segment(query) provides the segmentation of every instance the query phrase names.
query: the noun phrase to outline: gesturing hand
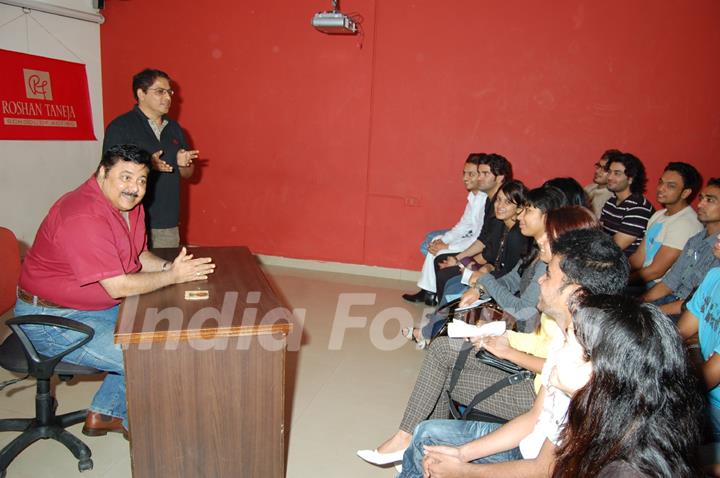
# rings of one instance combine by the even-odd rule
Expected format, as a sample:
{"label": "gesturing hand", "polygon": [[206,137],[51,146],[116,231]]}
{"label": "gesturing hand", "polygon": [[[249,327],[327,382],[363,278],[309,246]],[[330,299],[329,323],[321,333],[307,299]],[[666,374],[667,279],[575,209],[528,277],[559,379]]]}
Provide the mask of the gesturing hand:
{"label": "gesturing hand", "polygon": [[180,283],[203,280],[207,279],[208,275],[214,272],[216,266],[209,257],[194,259],[192,254],[187,254],[187,250],[184,246],[178,255],[174,260],[170,269],[175,278],[174,283]]}
{"label": "gesturing hand", "polygon": [[151,155],[152,168],[157,171],[162,172],[172,172],[173,168],[170,164],[160,158],[164,151],[160,150]]}
{"label": "gesturing hand", "polygon": [[178,166],[183,167],[188,167],[192,165],[193,160],[199,157],[199,150],[190,150],[180,149],[177,153],[176,157]]}

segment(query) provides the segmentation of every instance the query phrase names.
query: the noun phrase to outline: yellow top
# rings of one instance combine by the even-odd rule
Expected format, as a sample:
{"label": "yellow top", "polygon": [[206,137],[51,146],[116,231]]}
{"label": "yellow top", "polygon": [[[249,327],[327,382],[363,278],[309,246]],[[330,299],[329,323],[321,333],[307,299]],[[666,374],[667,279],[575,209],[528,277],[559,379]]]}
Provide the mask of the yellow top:
{"label": "yellow top", "polygon": [[[553,338],[562,333],[560,328],[553,318],[543,313],[542,312],[540,322],[540,327],[539,331],[530,333],[522,333],[511,331],[507,331],[507,335],[510,346],[517,350],[542,358],[547,358],[549,346]],[[534,381],[535,393],[539,391],[541,384],[541,374],[537,374]]]}

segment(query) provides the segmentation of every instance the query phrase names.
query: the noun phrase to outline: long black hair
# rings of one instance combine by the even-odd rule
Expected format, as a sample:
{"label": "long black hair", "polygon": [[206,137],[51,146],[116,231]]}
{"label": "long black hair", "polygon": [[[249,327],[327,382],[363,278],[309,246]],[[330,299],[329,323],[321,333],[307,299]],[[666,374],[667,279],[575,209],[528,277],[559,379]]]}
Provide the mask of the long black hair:
{"label": "long black hair", "polygon": [[704,394],[697,379],[691,371],[687,355],[675,326],[656,306],[641,304],[631,298],[614,295],[578,295],[571,303],[576,337],[592,364],[591,380],[574,394],[568,412],[566,425],[562,431],[552,478],[584,477],[593,478],[611,463],[623,463],[637,471],[653,477],[680,478],[699,476],[694,460],[701,433],[701,419],[704,408]]}

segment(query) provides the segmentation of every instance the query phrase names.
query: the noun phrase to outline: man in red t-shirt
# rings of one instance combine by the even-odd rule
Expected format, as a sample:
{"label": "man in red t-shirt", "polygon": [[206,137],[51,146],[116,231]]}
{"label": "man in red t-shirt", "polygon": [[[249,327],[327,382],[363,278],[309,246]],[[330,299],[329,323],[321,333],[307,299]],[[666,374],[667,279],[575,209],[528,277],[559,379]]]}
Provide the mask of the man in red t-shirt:
{"label": "man in red t-shirt", "polygon": [[[145,193],[151,159],[148,153],[133,145],[119,145],[106,150],[94,175],[76,189],[66,194],[55,203],[42,223],[23,263],[14,315],[46,314],[71,318],[92,327],[95,333],[91,342],[66,356],[63,361],[92,367],[109,372],[95,396],[82,432],[92,436],[105,435],[108,431],[127,433],[127,417],[122,350],[112,342],[121,298],[157,290],[168,285],[204,279],[215,270],[211,258],[194,258],[183,249],[171,263],[147,251],[144,212],[141,202]],[[80,333],[57,327],[30,325],[23,327],[39,353],[50,356],[65,350],[82,337]]]}

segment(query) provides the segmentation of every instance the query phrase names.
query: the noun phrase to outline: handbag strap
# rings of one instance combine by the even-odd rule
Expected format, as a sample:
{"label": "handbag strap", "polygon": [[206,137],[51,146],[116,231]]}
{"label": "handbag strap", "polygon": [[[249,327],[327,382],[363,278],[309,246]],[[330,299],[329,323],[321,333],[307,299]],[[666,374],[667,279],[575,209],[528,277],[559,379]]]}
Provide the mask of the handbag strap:
{"label": "handbag strap", "polygon": [[454,364],[452,373],[451,378],[447,392],[450,394],[454,389],[456,385],[460,375],[470,354],[473,350],[473,348],[468,342],[464,342],[463,348],[458,355]]}
{"label": "handbag strap", "polygon": [[462,415],[462,419],[467,419],[468,414],[470,413],[475,406],[495,393],[508,386],[516,384],[528,379],[532,378],[534,374],[529,371],[525,370],[506,377],[498,381],[477,394],[475,396],[467,406]]}

